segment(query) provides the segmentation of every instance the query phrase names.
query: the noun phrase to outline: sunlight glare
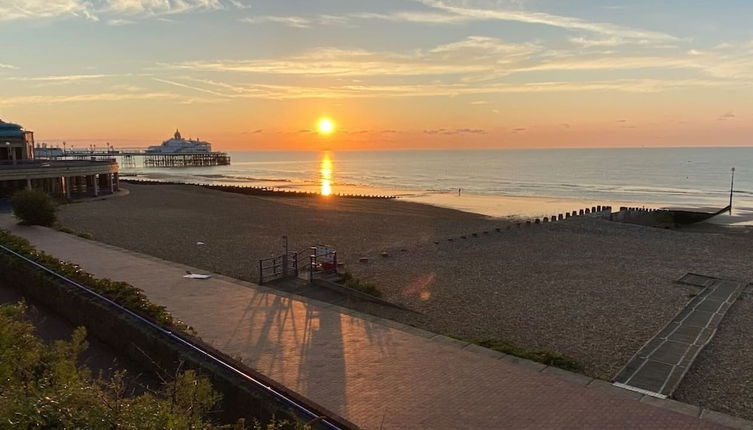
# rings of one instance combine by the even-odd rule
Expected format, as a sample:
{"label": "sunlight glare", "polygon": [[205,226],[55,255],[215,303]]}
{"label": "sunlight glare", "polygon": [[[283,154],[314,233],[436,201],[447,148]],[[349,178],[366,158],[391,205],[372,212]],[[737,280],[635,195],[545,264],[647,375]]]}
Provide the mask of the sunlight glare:
{"label": "sunlight glare", "polygon": [[319,120],[317,124],[317,130],[320,134],[324,135],[328,135],[334,132],[335,126],[334,122],[329,118],[324,117]]}
{"label": "sunlight glare", "polygon": [[332,194],[333,166],[329,151],[325,151],[322,158],[320,168],[320,181],[321,185],[320,194],[324,196],[328,196]]}

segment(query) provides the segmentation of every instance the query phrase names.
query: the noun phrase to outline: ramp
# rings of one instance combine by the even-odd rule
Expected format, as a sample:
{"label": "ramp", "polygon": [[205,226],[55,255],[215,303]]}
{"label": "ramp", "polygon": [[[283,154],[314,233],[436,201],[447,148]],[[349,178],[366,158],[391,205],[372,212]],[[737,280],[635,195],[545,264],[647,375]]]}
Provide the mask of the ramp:
{"label": "ramp", "polygon": [[640,349],[614,379],[614,384],[619,386],[662,398],[669,396],[679,384],[701,350],[713,337],[719,324],[728,310],[745,288],[745,283],[718,279],[701,275],[687,274],[677,282],[705,288],[696,296],[653,338]]}

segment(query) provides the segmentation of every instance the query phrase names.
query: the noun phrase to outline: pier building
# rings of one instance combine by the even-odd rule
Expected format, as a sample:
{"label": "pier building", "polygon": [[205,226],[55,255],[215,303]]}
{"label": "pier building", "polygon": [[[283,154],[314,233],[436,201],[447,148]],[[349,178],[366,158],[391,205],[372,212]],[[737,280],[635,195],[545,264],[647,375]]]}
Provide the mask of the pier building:
{"label": "pier building", "polygon": [[32,131],[24,130],[21,125],[0,120],[0,198],[11,196],[15,192],[24,188],[35,188],[40,189],[55,197],[66,199],[95,196],[105,193],[115,193],[118,189],[118,165],[115,159],[79,160],[43,160],[34,158],[34,139]]}

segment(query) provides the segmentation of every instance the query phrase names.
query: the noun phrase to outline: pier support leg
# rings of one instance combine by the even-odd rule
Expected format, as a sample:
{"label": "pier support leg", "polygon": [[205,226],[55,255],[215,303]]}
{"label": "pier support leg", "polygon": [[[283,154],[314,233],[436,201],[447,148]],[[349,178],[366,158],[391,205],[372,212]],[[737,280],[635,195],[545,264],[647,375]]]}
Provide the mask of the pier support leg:
{"label": "pier support leg", "polygon": [[31,179],[27,178],[26,181],[26,187],[29,191],[30,189],[31,191],[32,187]]}
{"label": "pier support leg", "polygon": [[71,197],[71,188],[72,186],[71,181],[72,177],[63,177],[64,183],[65,197],[68,199],[72,198]]}
{"label": "pier support leg", "polygon": [[96,197],[99,195],[99,191],[98,180],[97,175],[91,175],[90,178],[92,185],[92,196]]}

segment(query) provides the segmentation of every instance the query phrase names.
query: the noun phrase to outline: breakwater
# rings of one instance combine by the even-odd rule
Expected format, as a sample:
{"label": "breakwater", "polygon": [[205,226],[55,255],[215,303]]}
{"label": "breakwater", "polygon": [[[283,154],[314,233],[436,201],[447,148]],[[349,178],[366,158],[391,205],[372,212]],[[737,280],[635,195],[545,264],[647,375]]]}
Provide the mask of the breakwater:
{"label": "breakwater", "polygon": [[289,197],[329,197],[359,199],[397,199],[399,196],[391,195],[367,194],[353,194],[333,193],[326,196],[316,192],[284,189],[270,187],[244,186],[216,185],[200,183],[167,181],[135,179],[121,179],[121,183],[128,183],[154,185],[190,185],[220,191],[247,195],[262,196]]}

